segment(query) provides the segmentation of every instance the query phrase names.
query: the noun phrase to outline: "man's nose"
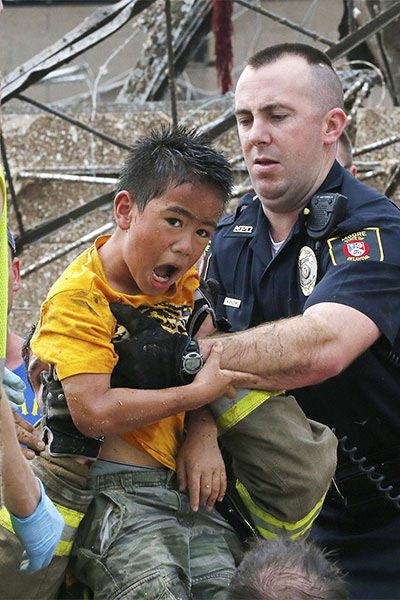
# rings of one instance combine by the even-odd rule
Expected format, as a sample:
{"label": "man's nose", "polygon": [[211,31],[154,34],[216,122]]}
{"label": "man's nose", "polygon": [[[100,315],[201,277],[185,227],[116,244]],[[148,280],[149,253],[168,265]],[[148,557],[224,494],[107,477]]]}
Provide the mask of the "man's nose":
{"label": "man's nose", "polygon": [[272,138],[268,124],[265,120],[259,119],[254,119],[249,135],[249,139],[250,143],[254,145],[265,144],[271,144]]}

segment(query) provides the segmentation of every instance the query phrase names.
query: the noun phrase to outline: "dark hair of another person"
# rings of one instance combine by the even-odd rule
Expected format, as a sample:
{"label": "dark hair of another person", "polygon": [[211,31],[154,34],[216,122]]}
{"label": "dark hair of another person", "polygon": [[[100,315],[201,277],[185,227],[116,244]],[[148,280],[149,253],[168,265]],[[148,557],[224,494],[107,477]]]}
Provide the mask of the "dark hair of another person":
{"label": "dark hair of another person", "polygon": [[187,129],[181,126],[169,128],[165,126],[158,130],[152,130],[149,135],[136,141],[131,149],[127,160],[121,172],[117,188],[117,192],[124,190],[128,191],[140,210],[144,209],[148,202],[163,195],[170,186],[177,187],[184,184],[189,183],[195,186],[202,185],[211,186],[219,195],[224,207],[228,201],[232,191],[232,172],[228,162],[222,154],[214,149],[207,143],[206,138],[194,129]]}
{"label": "dark hair of another person", "polygon": [[16,244],[15,239],[8,226],[7,227],[7,235],[8,245],[11,250],[12,257],[14,258],[16,255]]}
{"label": "dark hair of another person", "polygon": [[35,323],[30,326],[26,336],[24,338],[23,344],[21,350],[21,352],[23,360],[25,367],[27,373],[30,359],[30,345],[31,339],[36,329],[36,323]]}
{"label": "dark hair of another person", "polygon": [[233,578],[229,587],[228,600],[348,600],[349,596],[343,575],[334,562],[330,554],[325,552],[313,543],[305,540],[293,540],[285,538],[277,538],[272,540],[263,540],[258,542],[246,553]]}
{"label": "dark hair of another person", "polygon": [[344,153],[346,159],[343,165],[346,169],[349,169],[353,163],[352,152],[352,145],[349,137],[345,129],[343,131],[337,143],[342,146],[342,154]]}

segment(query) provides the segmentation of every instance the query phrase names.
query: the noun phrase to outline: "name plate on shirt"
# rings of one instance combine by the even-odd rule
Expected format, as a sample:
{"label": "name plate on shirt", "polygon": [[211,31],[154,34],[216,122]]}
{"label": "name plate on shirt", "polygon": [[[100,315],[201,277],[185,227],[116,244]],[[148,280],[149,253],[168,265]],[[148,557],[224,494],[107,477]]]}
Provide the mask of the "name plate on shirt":
{"label": "name plate on shirt", "polygon": [[241,301],[242,300],[233,298],[225,297],[223,304],[226,306],[229,306],[235,308],[239,308],[241,304]]}

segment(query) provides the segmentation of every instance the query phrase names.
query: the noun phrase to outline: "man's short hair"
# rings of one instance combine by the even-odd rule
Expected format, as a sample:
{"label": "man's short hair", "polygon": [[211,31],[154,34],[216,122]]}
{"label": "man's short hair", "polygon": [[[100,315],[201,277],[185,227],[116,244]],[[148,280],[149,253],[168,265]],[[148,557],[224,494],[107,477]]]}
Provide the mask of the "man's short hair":
{"label": "man's short hair", "polygon": [[8,226],[7,227],[7,233],[8,245],[10,248],[12,252],[12,256],[15,257],[16,255],[16,243],[13,235],[10,230]]}
{"label": "man's short hair", "polygon": [[162,196],[169,186],[177,187],[186,183],[197,185],[205,185],[215,189],[216,193],[220,196],[223,207],[228,201],[232,191],[232,172],[229,164],[224,156],[213,148],[204,136],[200,134],[194,129],[187,129],[181,126],[175,127],[162,126],[160,130],[152,130],[149,135],[136,141],[132,148],[121,172],[116,191],[127,190],[130,194],[140,210],[144,210],[145,206],[153,199]]}
{"label": "man's short hair", "polygon": [[298,43],[281,43],[264,48],[253,55],[247,60],[247,64],[254,69],[256,69],[275,62],[286,56],[297,56],[303,58],[311,68],[315,76],[316,88],[326,108],[330,109],[337,107],[343,108],[344,104],[342,84],[336,72],[328,55],[322,51],[310,45]]}
{"label": "man's short hair", "polygon": [[270,64],[287,55],[299,56],[305,59],[308,64],[318,65],[323,64],[329,67],[333,70],[333,66],[331,61],[327,54],[320,50],[310,45],[298,43],[282,43],[267,47],[257,52],[248,59],[247,63],[254,68],[258,68],[266,64]]}
{"label": "man's short hair", "polygon": [[264,540],[256,542],[245,555],[234,576],[229,587],[228,600],[241,600],[248,597],[254,600],[348,600],[349,596],[343,575],[330,554],[325,552],[314,543],[306,540],[292,540],[288,538],[279,537],[271,540]]}

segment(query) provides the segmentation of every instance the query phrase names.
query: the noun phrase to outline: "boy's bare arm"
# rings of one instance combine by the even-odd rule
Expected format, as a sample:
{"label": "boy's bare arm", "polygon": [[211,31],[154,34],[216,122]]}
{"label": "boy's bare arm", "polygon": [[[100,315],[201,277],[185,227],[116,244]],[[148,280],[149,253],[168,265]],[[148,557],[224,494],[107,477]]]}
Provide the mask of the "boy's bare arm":
{"label": "boy's bare arm", "polygon": [[[208,405],[193,411],[187,411],[185,418],[186,437],[184,442],[180,448],[177,457],[177,475],[181,491],[189,490],[191,508],[196,511],[200,504],[211,510],[216,500],[221,501],[225,495],[227,483],[225,464],[219,448],[217,426]],[[194,337],[199,338],[210,335],[215,331],[214,321],[209,313]]]}
{"label": "boy's bare arm", "polygon": [[200,504],[211,510],[217,500],[221,501],[225,495],[227,483],[225,464],[219,448],[216,423],[207,405],[196,410],[187,412],[185,417],[186,435],[185,440],[179,450],[177,458],[177,473],[180,490],[189,492],[192,510],[197,510]]}
{"label": "boy's bare arm", "polygon": [[220,369],[219,365],[221,357],[222,345],[216,343],[203,369],[196,376],[193,382],[184,386],[155,390],[120,388],[110,388],[110,374],[82,374],[65,378],[62,382],[70,412],[76,426],[85,436],[96,437],[111,434],[119,434],[139,428],[158,421],[163,418],[200,407],[223,395],[234,398],[238,387],[254,387],[258,381],[258,376]]}

